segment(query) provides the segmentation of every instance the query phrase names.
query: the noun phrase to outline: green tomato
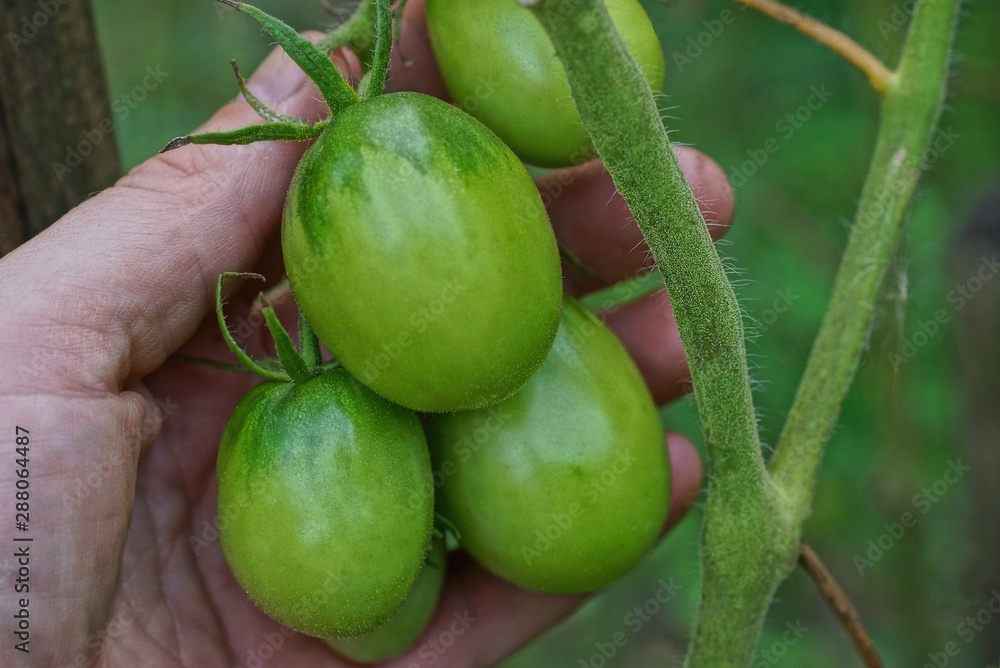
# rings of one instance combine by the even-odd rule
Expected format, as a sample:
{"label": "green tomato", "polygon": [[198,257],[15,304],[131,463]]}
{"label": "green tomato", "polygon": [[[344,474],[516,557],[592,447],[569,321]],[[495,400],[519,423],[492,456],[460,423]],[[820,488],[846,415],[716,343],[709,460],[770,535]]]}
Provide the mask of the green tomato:
{"label": "green tomato", "polygon": [[458,527],[463,547],[485,567],[501,577],[524,588],[553,593],[587,592],[603,587],[632,567],[649,549],[661,532],[669,501],[669,466],[658,412],[637,369],[616,337],[583,306],[566,298],[562,323],[551,353],[540,371],[521,391],[499,405],[480,411],[431,416],[427,432],[437,482],[439,511]]}
{"label": "green tomato", "polygon": [[397,613],[383,625],[368,634],[351,638],[337,638],[325,640],[328,645],[343,656],[355,662],[372,664],[386,661],[403,653],[422,635],[436,609],[444,581],[446,556],[444,540],[434,539],[426,564],[411,591]]}
{"label": "green tomato", "polygon": [[[594,157],[594,149],[574,104],[566,75],[543,28],[532,14],[512,0],[427,0],[426,11],[431,42],[442,74],[455,104],[472,114],[493,130],[526,162],[543,167],[559,167],[580,163]],[[638,0],[606,0],[606,5],[618,31],[641,68],[653,91],[660,92],[663,85],[665,66],[661,46],[649,19]]]}
{"label": "green tomato", "polygon": [[429,96],[397,92],[344,109],[304,157],[293,180],[286,205],[282,236],[285,265],[297,301],[321,340],[348,370],[373,390],[392,401],[418,411],[447,411],[476,408],[496,403],[522,387],[543,362],[556,333],[561,305],[561,270],[555,238],[536,187],[518,158],[482,124],[454,107]]}
{"label": "green tomato", "polygon": [[398,610],[421,570],[430,538],[433,512],[433,491],[429,456],[418,416],[375,395],[338,367],[301,383],[267,382],[253,389],[239,402],[224,432],[217,463],[218,511],[222,549],[235,577],[256,604],[279,622],[302,633],[323,637],[365,633],[382,624]]}

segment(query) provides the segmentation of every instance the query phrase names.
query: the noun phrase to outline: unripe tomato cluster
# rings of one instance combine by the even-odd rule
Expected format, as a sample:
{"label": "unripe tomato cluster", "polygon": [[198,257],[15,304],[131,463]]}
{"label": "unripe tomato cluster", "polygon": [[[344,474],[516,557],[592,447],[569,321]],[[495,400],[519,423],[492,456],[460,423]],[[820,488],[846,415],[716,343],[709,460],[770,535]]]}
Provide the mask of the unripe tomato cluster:
{"label": "unripe tomato cluster", "polygon": [[[459,544],[487,569],[516,585],[543,592],[588,592],[604,587],[631,567],[652,546],[666,518],[670,472],[658,413],[638,371],[615,336],[581,304],[562,296],[559,251],[539,193],[521,161],[554,167],[593,154],[558,63],[540,26],[511,0],[427,0],[428,22],[442,72],[456,101],[465,97],[478,76],[496,79],[496,97],[477,101],[474,119],[456,106],[416,93],[371,96],[341,111],[303,157],[289,190],[282,227],[282,247],[289,281],[301,312],[337,361],[303,380],[265,382],[245,396],[228,422],[218,457],[218,500],[223,551],[235,576],[257,606],[290,628],[327,639],[330,646],[356,661],[377,662],[398,654],[419,636],[433,614],[445,577],[444,541],[433,531],[435,512],[447,522]],[[662,83],[663,60],[648,20],[636,0],[607,0],[625,42],[644,66],[654,89]]]}

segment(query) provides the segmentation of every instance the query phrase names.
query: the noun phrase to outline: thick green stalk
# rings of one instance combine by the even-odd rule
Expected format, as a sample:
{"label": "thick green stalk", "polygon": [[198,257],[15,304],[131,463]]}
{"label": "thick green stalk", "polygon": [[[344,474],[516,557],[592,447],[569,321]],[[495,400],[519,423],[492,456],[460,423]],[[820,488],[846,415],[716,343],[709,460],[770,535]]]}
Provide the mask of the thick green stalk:
{"label": "thick green stalk", "polygon": [[798,528],[790,523],[763,464],[747,369],[742,318],[736,299],[697,204],[674,155],[648,84],[618,35],[601,0],[521,0],[532,8],[551,40],[567,74],[577,108],[604,163],[637,220],[666,283],[687,355],[711,464],[702,551],[703,574],[702,606],[689,666],[745,666],[753,650],[774,591],[794,565],[798,549]]}
{"label": "thick green stalk", "polygon": [[896,77],[884,97],[879,136],[850,237],[839,269],[828,310],[814,344],[806,369],[770,466],[775,483],[788,498],[796,523],[803,522],[810,513],[815,482],[824,449],[838,418],[839,412],[866,346],[877,299],[908,208],[916,188],[938,122],[945,97],[951,45],[961,0],[922,0],[917,4]]}

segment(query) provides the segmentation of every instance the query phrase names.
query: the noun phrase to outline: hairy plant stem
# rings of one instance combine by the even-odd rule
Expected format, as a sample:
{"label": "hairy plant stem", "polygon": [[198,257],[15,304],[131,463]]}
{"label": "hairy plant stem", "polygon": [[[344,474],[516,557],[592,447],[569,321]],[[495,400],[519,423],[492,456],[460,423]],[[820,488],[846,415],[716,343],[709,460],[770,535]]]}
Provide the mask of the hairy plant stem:
{"label": "hairy plant stem", "polygon": [[742,317],[736,299],[696,201],[674,155],[647,82],[618,35],[601,0],[541,0],[531,6],[549,36],[567,74],[576,105],[598,151],[638,223],[665,280],[687,355],[710,459],[709,490],[703,530],[703,574],[702,607],[694,642],[699,654],[691,665],[724,666],[745,664],[754,647],[774,590],[795,565],[798,552],[798,528],[787,521],[782,500],[771,483],[762,459],[747,369]]}
{"label": "hairy plant stem", "polygon": [[778,485],[764,468],[749,383],[741,316],[736,299],[693,196],[678,165],[649,88],[617,32],[601,0],[517,0],[534,12],[551,40],[567,74],[576,106],[600,155],[639,224],[667,286],[688,359],[711,466],[702,540],[702,595],[698,619],[686,663],[689,668],[732,668],[749,666],[773,594],[797,563],[802,522],[807,515],[822,452],[859,359],[872,315],[874,301],[920,171],[922,157],[940,113],[951,38],[959,0],[924,0],[918,5],[899,72],[888,78],[880,137],[855,228],[835,291],[834,302],[772,466]]}
{"label": "hairy plant stem", "polygon": [[925,161],[945,100],[951,45],[961,0],[921,0],[916,6],[895,80],[884,96],[881,122],[877,142],[850,236],[838,273],[829,305],[770,466],[776,484],[788,498],[796,522],[802,523],[810,514],[815,482],[824,447],[829,439],[867,343],[876,301]]}

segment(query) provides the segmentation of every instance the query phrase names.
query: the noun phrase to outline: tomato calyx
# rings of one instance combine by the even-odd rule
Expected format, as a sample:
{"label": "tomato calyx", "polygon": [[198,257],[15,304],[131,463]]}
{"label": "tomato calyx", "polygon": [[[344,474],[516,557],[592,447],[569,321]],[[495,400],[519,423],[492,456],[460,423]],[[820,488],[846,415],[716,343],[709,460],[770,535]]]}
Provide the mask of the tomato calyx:
{"label": "tomato calyx", "polygon": [[[364,0],[351,18],[318,44],[314,44],[286,24],[252,5],[234,0],[217,0],[253,18],[284,50],[289,56],[317,86],[329,110],[328,118],[313,124],[275,112],[250,92],[235,62],[231,61],[240,91],[247,102],[265,123],[228,131],[210,132],[181,136],[170,141],[160,152],[165,152],[191,144],[244,145],[261,141],[307,141],[317,139],[341,111],[362,101],[381,94],[385,86],[393,39],[393,12],[390,0]],[[330,52],[346,46],[355,49],[366,71],[356,91],[330,59]]]}
{"label": "tomato calyx", "polygon": [[231,352],[235,355],[243,369],[255,373],[266,380],[282,382],[304,382],[332,368],[340,366],[337,362],[324,363],[317,336],[303,314],[299,313],[299,349],[294,343],[264,294],[259,297],[263,318],[274,341],[278,357],[257,361],[251,358],[235,340],[226,323],[223,307],[223,284],[226,280],[236,278],[241,279],[266,280],[261,274],[241,272],[227,272],[219,275],[215,296],[217,320],[224,340]]}

